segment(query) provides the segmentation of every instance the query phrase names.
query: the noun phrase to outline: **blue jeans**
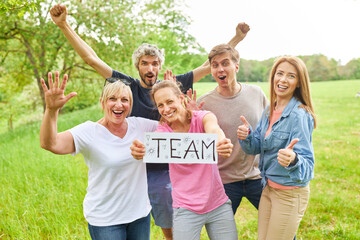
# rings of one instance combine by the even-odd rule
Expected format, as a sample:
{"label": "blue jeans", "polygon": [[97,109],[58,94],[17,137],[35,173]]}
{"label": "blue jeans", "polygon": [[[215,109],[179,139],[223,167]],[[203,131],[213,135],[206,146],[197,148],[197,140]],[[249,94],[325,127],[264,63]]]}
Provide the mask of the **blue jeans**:
{"label": "blue jeans", "polygon": [[247,180],[224,184],[224,188],[227,195],[230,199],[232,202],[232,208],[234,215],[236,211],[240,204],[243,197],[246,197],[255,208],[258,209],[262,191],[261,179],[258,179],[254,180]]}
{"label": "blue jeans", "polygon": [[156,225],[162,228],[168,229],[172,228],[173,219],[172,196],[172,186],[170,181],[169,172],[168,170],[161,170],[157,171],[147,171],[148,188],[148,192],[150,203],[152,207],[151,214],[153,217],[155,224]]}
{"label": "blue jeans", "polygon": [[93,226],[88,223],[89,232],[92,240],[150,240],[150,225],[151,219],[150,214],[143,218],[138,219],[130,223],[116,225],[108,226]]}

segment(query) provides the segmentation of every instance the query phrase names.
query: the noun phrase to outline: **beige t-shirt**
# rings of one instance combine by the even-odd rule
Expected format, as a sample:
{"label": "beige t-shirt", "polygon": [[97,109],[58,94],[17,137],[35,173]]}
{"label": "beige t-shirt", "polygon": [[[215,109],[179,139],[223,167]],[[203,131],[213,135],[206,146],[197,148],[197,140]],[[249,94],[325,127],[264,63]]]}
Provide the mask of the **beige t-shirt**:
{"label": "beige t-shirt", "polygon": [[247,179],[260,179],[260,171],[258,168],[259,156],[249,155],[242,150],[237,138],[237,127],[242,124],[240,117],[243,114],[254,130],[256,127],[257,123],[260,119],[265,108],[268,104],[268,101],[264,93],[259,86],[241,83],[242,89],[236,95],[229,97],[225,97],[219,94],[215,89],[201,96],[197,101],[199,103],[203,101],[206,102],[201,109],[213,112],[217,116],[219,125],[224,132],[227,138],[229,138],[234,146],[232,154],[229,158],[223,158],[219,156],[218,161],[218,166],[223,184],[246,180]]}

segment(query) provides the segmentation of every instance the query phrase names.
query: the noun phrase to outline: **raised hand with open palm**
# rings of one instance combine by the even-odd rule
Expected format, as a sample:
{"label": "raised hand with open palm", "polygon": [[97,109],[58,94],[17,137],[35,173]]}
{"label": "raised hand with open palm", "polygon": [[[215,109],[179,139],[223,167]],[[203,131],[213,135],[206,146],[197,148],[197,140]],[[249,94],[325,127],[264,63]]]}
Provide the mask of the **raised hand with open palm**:
{"label": "raised hand with open palm", "polygon": [[45,80],[41,78],[41,82],[44,93],[46,105],[46,108],[51,111],[56,111],[60,109],[73,97],[77,95],[77,93],[76,92],[72,92],[66,96],[64,95],[65,89],[67,82],[68,76],[64,73],[63,79],[60,86],[59,79],[59,73],[57,70],[55,73],[55,81],[53,82],[52,78],[52,74],[50,71],[48,74],[48,83],[49,87],[45,84]]}

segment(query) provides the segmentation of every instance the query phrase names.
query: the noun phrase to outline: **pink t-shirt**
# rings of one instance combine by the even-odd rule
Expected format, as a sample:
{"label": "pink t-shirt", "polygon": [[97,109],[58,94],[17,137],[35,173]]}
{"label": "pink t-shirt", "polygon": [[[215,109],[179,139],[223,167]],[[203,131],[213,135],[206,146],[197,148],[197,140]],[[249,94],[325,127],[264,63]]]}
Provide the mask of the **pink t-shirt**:
{"label": "pink t-shirt", "polygon": [[274,110],[271,118],[269,121],[269,126],[267,132],[265,133],[265,137],[268,136],[268,135],[271,131],[273,125],[280,117],[282,113],[282,110],[278,111]]}
{"label": "pink t-shirt", "polygon": [[[172,193],[173,203],[173,208],[185,208],[199,214],[203,214],[211,211],[223,204],[229,199],[225,192],[220,176],[217,164],[169,164],[170,179],[173,187]],[[209,111],[193,111],[189,133],[204,133],[203,119],[205,115],[209,113]],[[158,126],[156,132],[173,132],[173,130],[165,123]]]}

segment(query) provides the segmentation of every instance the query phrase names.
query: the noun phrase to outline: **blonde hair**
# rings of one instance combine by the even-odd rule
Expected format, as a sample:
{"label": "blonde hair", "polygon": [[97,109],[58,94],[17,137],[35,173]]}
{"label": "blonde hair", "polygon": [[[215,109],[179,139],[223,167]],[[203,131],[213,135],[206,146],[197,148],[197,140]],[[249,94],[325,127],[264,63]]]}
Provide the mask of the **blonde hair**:
{"label": "blonde hair", "polygon": [[[156,102],[154,96],[157,91],[161,89],[168,88],[170,88],[176,97],[180,98],[180,97],[182,94],[181,90],[180,90],[182,86],[180,82],[176,82],[176,83],[170,80],[164,80],[155,84],[152,88],[150,92],[150,96],[151,100],[155,103],[156,106]],[[185,109],[187,114],[186,116],[188,120],[192,118],[192,114],[191,110]],[[162,117],[161,116],[160,122],[162,123],[166,122],[164,118]]]}
{"label": "blonde hair", "polygon": [[269,106],[270,114],[271,119],[276,102],[276,96],[274,88],[274,77],[278,67],[282,62],[287,62],[296,68],[297,73],[298,77],[298,81],[299,87],[295,88],[294,94],[295,98],[302,103],[299,107],[304,108],[307,112],[311,114],[314,120],[314,128],[316,128],[316,118],[312,101],[310,89],[310,80],[308,72],[305,64],[300,58],[293,56],[282,56],[274,60],[274,64],[271,70],[269,78],[270,88],[270,108]]}
{"label": "blonde hair", "polygon": [[109,98],[113,96],[118,96],[122,94],[124,90],[129,95],[129,99],[130,103],[129,102],[130,108],[130,109],[127,116],[130,116],[132,110],[133,102],[133,97],[132,92],[129,86],[125,85],[124,83],[119,80],[112,83],[108,82],[107,81],[105,85],[103,88],[100,99],[100,102],[102,110],[104,110],[106,103]]}

